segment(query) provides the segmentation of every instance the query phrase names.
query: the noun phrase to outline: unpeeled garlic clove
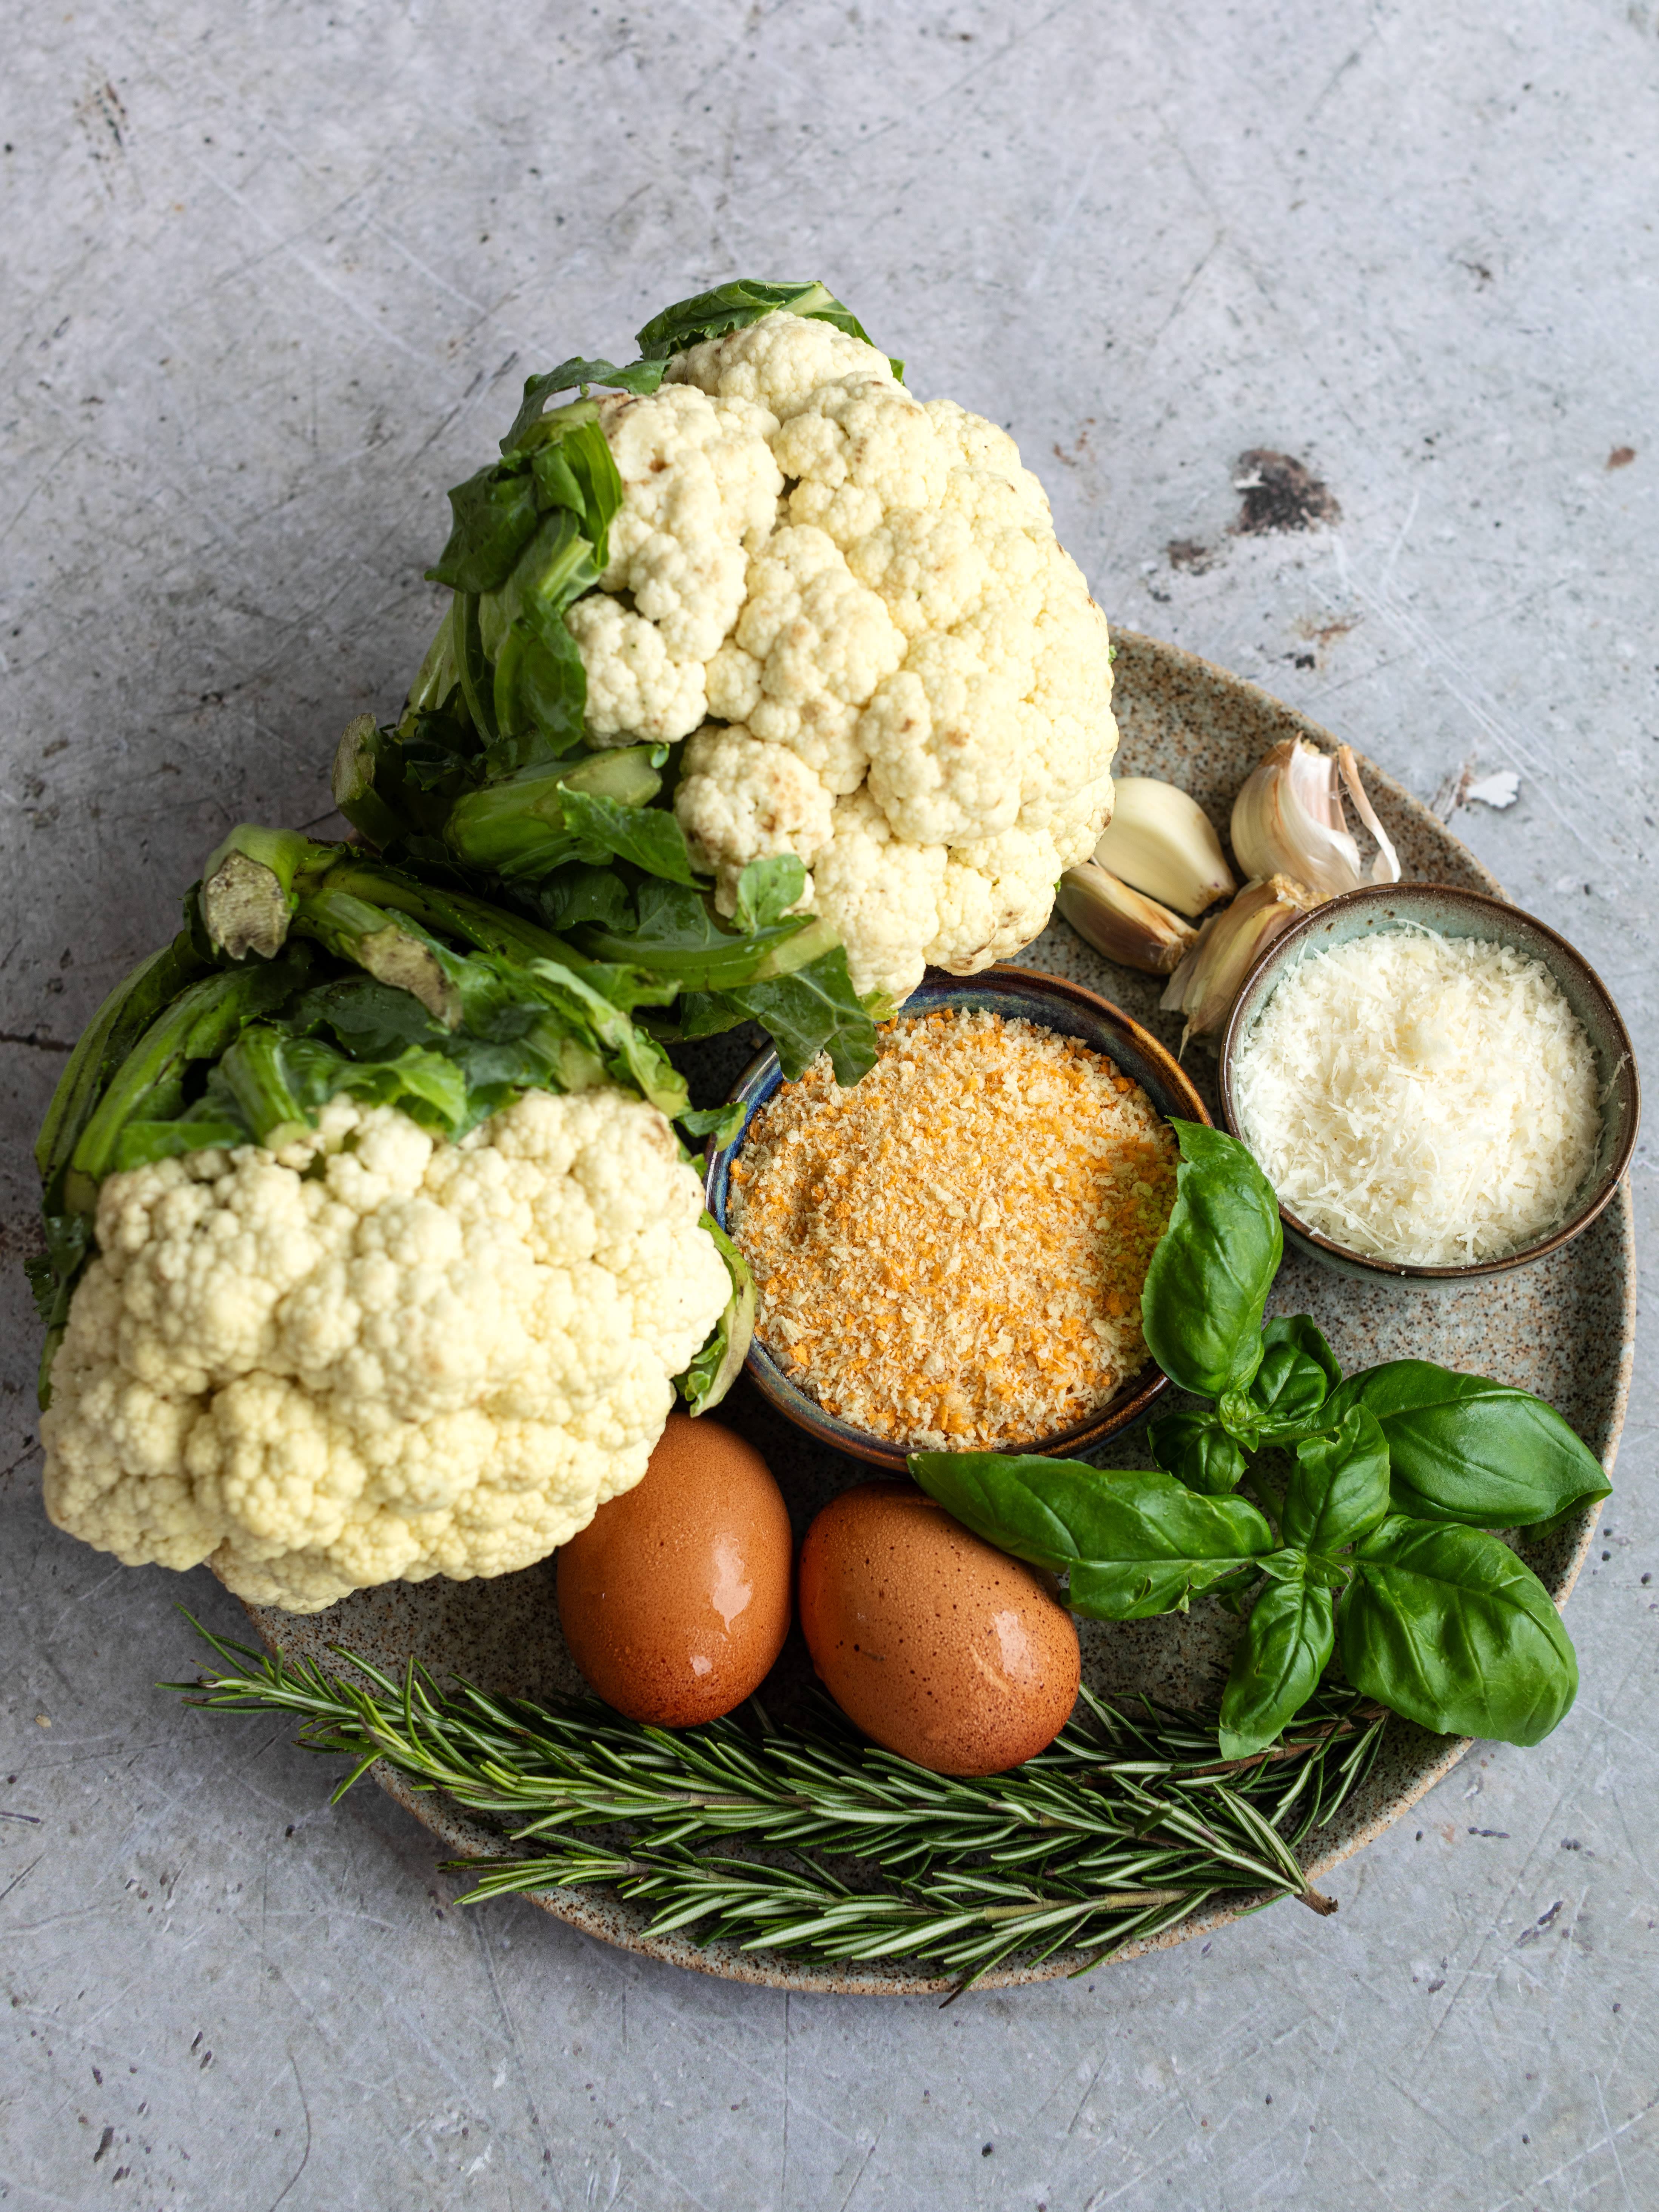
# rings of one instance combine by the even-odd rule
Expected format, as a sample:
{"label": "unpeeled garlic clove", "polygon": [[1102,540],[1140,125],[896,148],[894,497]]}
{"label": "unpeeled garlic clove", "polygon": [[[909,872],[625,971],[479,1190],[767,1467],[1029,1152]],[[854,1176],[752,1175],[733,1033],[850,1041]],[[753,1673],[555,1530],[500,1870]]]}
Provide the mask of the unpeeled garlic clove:
{"label": "unpeeled garlic clove", "polygon": [[1109,871],[1091,859],[1064,872],[1057,890],[1056,904],[1061,915],[1087,943],[1112,960],[1148,973],[1167,975],[1174,970],[1197,940],[1197,931],[1180,916],[1121,881]]}
{"label": "unpeeled garlic clove", "polygon": [[[1230,827],[1234,853],[1254,881],[1282,872],[1322,900],[1359,887],[1365,882],[1356,842],[1346,825],[1338,781],[1338,763],[1300,738],[1281,741],[1271,749],[1235,799]],[[1382,883],[1399,880],[1398,860],[1362,788],[1351,747],[1340,751],[1341,773],[1362,817],[1379,842],[1370,879]]]}
{"label": "unpeeled garlic clove", "polygon": [[1182,915],[1195,915],[1237,889],[1212,823],[1188,794],[1159,778],[1128,777],[1115,780],[1114,813],[1095,848],[1093,860],[1127,884]]}
{"label": "unpeeled garlic clove", "polygon": [[1223,913],[1206,922],[1194,945],[1171,977],[1160,1000],[1161,1010],[1182,1012],[1187,1018],[1180,1050],[1194,1037],[1212,1036],[1224,1027],[1249,972],[1258,957],[1299,915],[1322,904],[1304,885],[1279,873],[1249,882]]}

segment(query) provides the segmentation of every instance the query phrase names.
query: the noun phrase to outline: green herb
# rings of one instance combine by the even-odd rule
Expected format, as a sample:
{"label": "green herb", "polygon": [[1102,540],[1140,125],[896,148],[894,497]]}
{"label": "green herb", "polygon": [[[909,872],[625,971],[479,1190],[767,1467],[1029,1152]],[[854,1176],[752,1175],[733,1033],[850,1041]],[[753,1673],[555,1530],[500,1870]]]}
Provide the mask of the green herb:
{"label": "green herb", "polygon": [[1187,1608],[1191,1595],[1237,1574],[1241,1566],[1273,1550],[1273,1533],[1263,1516],[1243,1498],[1198,1496],[1170,1475],[1156,1471],[1095,1470],[1076,1462],[969,1452],[913,1455],[908,1465],[917,1481],[961,1522],[1003,1550],[1045,1567],[1070,1573],[1073,1608],[1102,1618],[1133,1620]]}
{"label": "green herb", "polygon": [[1356,1687],[1427,1728],[1530,1745],[1548,1734],[1571,1708],[1577,1686],[1577,1657],[1554,1607],[1532,1572],[1496,1537],[1478,1528],[1416,1521],[1393,1516],[1358,1547],[1354,1580],[1341,1608],[1340,1650],[1344,1671]]}
{"label": "green herb", "polygon": [[1530,1526],[1609,1494],[1611,1486],[1600,1463],[1555,1411],[1539,1399],[1510,1386],[1445,1370],[1425,1360],[1400,1360],[1363,1371],[1343,1382],[1333,1396],[1332,1409],[1362,1404],[1376,1417],[1388,1443],[1394,1509],[1422,1520],[1458,1522],[1496,1528]]}
{"label": "green herb", "polygon": [[865,1744],[831,1711],[820,1731],[744,1727],[734,1716],[708,1727],[673,1731],[626,1722],[592,1701],[558,1707],[495,1697],[462,1681],[447,1694],[410,1662],[399,1680],[337,1646],[342,1672],[271,1658],[213,1636],[193,1622],[228,1668],[170,1687],[210,1710],[296,1715],[304,1748],[349,1759],[337,1799],[377,1762],[496,1825],[517,1850],[465,1865],[477,1878],[465,1899],[602,1885],[656,1906],[647,1933],[679,1931],[785,1956],[853,1961],[905,1958],[933,1961],[963,1990],[1013,1956],[1030,1965],[1063,1948],[1084,1953],[1079,1973],[1129,1942],[1162,1933],[1218,1899],[1250,1909],[1291,1895],[1325,1912],[1334,1906],[1310,1889],[1297,1850],[1335,1814],[1370,1770],[1382,1717],[1352,1693],[1316,1699],[1290,1742],[1239,1760],[1222,1753],[1212,1721],[1152,1705],[1134,1717],[1084,1692],[1087,1713],[1024,1765],[985,1779],[945,1778]]}
{"label": "green herb", "polygon": [[1212,1411],[1194,1410],[1159,1417],[1148,1423],[1146,1441],[1155,1466],[1174,1476],[1190,1490],[1206,1494],[1224,1495],[1237,1488],[1248,1466],[1243,1449]]}
{"label": "green herb", "polygon": [[1277,1200],[1255,1161],[1224,1133],[1202,1125],[1175,1121],[1182,1160],[1177,1179],[1177,1196],[1167,1231],[1155,1249],[1142,1291],[1143,1330],[1153,1358],[1170,1377],[1194,1395],[1218,1399],[1249,1384],[1263,1355],[1261,1328],[1265,1303],[1282,1260],[1283,1239]]}
{"label": "green herb", "polygon": [[[1148,1425],[1153,1470],[1098,1470],[1079,1463],[982,1453],[913,1456],[912,1474],[963,1524],[1002,1549],[1070,1575],[1069,1603],[1077,1613],[1124,1621],[1187,1607],[1193,1593],[1208,1589],[1249,1615],[1223,1697],[1220,1742],[1241,1757],[1273,1741],[1312,1695],[1334,1654],[1352,1686],[1425,1728],[1532,1744],[1553,1728],[1571,1705],[1578,1678],[1571,1645],[1542,1583],[1489,1529],[1534,1524],[1608,1493],[1603,1470],[1557,1413],[1525,1392],[1413,1360],[1389,1363],[1345,1380],[1324,1338],[1308,1316],[1261,1321],[1281,1247],[1270,1188],[1243,1146],[1219,1132],[1177,1122],[1182,1156],[1176,1205],[1150,1267],[1143,1300],[1147,1341],[1165,1374],[1215,1404],[1163,1417]],[[1283,1492],[1250,1455],[1265,1445],[1295,1453]],[[1261,1510],[1231,1494],[1243,1484]]]}

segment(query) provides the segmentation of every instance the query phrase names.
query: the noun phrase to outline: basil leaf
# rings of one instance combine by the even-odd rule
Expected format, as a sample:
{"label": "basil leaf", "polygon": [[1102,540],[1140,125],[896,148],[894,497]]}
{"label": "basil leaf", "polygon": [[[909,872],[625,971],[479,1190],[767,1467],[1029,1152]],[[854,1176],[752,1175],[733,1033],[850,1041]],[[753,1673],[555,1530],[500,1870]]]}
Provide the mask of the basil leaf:
{"label": "basil leaf", "polygon": [[1262,1361],[1249,1385],[1249,1398],[1259,1437],[1269,1438],[1308,1426],[1317,1415],[1329,1391],[1340,1382],[1340,1369],[1321,1331],[1308,1316],[1272,1318],[1264,1324]]}
{"label": "basil leaf", "polygon": [[1307,1552],[1331,1553],[1360,1540],[1382,1522],[1389,1510],[1389,1455],[1381,1426],[1367,1407],[1350,1407],[1334,1431],[1304,1439],[1297,1448],[1296,1468],[1288,1484],[1280,1520],[1285,1543]]}
{"label": "basil leaf", "polygon": [[1530,1745],[1548,1734],[1571,1708],[1578,1686],[1576,1655],[1554,1607],[1535,1575],[1496,1537],[1476,1528],[1394,1516],[1358,1547],[1354,1578],[1342,1601],[1339,1628],[1341,1665],[1358,1690],[1428,1729]]}
{"label": "basil leaf", "polygon": [[1261,1170],[1242,1143],[1203,1125],[1174,1121],[1182,1152],[1176,1204],[1166,1232],[1155,1249],[1142,1292],[1143,1329],[1158,1366],[1183,1389],[1212,1400],[1247,1385],[1263,1358],[1262,1319],[1265,1303],[1282,1257],[1283,1240],[1277,1201]]}
{"label": "basil leaf", "polygon": [[1150,1422],[1146,1434],[1148,1448],[1156,1466],[1200,1494],[1225,1495],[1234,1491],[1246,1470],[1246,1459],[1239,1446],[1212,1412],[1191,1411],[1163,1416]]}
{"label": "basil leaf", "polygon": [[1570,1507],[1609,1495],[1611,1486],[1596,1458],[1552,1407],[1525,1392],[1480,1376],[1465,1376],[1422,1360],[1399,1360],[1350,1376],[1332,1396],[1326,1411],[1335,1413],[1361,1403],[1377,1417],[1389,1446],[1393,1510],[1425,1521],[1463,1522],[1487,1528],[1523,1527],[1550,1520]]}
{"label": "basil leaf", "polygon": [[652,876],[690,887],[695,883],[684,835],[673,814],[662,808],[628,805],[611,799],[566,786],[562,795],[565,828],[583,844],[634,863]]}
{"label": "basil leaf", "polygon": [[996,1547],[1037,1564],[1071,1571],[1071,1609],[1094,1617],[1129,1620],[1187,1608],[1190,1595],[1235,1574],[1242,1562],[1270,1552],[1273,1534],[1263,1516],[1243,1499],[1201,1498],[1158,1470],[1109,1471],[1036,1455],[961,1453],[914,1455],[908,1462],[911,1474],[959,1521]]}
{"label": "basil leaf", "polygon": [[1334,1601],[1329,1589],[1298,1580],[1269,1581],[1257,1598],[1236,1652],[1220,1706],[1219,1747],[1224,1759],[1248,1758],[1270,1746],[1315,1690],[1332,1653],[1335,1638]]}
{"label": "basil leaf", "polygon": [[450,536],[437,562],[426,574],[428,580],[448,586],[453,591],[477,594],[503,586],[538,525],[535,481],[521,466],[510,472],[499,464],[485,467],[448,493],[453,519]]}

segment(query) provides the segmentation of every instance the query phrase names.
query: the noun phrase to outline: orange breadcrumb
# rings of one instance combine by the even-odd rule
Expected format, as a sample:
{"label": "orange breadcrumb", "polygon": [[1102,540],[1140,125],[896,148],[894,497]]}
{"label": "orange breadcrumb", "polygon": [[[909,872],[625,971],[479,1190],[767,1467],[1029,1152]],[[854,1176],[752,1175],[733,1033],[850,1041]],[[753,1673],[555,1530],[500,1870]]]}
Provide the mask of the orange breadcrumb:
{"label": "orange breadcrumb", "polygon": [[1145,1361],[1139,1292],[1174,1202],[1176,1145],[1144,1092],[1101,1054],[1033,1023],[962,1011],[884,1024],[878,1064],[853,1089],[841,1090],[825,1059],[781,1090],[750,1123],[730,1200],[732,1231],[756,1276],[759,1338],[794,1382],[841,1419],[912,1449],[1007,1448],[1036,1441],[1087,1419]]}

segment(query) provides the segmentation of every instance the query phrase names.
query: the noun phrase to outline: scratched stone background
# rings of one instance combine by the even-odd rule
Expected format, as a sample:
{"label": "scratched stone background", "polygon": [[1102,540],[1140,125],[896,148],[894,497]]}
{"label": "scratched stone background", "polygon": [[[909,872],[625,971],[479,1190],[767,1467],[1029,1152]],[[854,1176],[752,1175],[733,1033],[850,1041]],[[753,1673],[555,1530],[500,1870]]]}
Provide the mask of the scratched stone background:
{"label": "scratched stone background", "polygon": [[[373,1790],[327,1810],[323,1772],[267,1723],[207,1723],[151,1686],[195,1664],[175,1595],[233,1630],[239,1616],[207,1577],[124,1571],[52,1531],[39,1509],[29,1318],[15,1269],[33,1203],[27,1140],[75,1032],[117,973],[172,928],[178,888],[233,818],[323,818],[322,763],[349,714],[393,708],[436,608],[420,572],[444,533],[443,490],[489,453],[526,369],[575,350],[615,352],[656,306],[733,273],[823,276],[910,365],[911,382],[1007,422],[1051,488],[1061,531],[1111,617],[1196,647],[1310,709],[1449,812],[1469,780],[1512,772],[1513,805],[1463,805],[1455,823],[1521,901],[1585,945],[1650,1038],[1659,683],[1655,624],[1659,15],[1651,0],[1406,0],[890,7],[662,0],[648,10],[526,1],[95,1],[9,9],[0,78],[0,442],[3,1381],[0,1497],[0,2206],[179,2208],[1014,2208],[1310,2207],[1644,2211],[1659,2200],[1653,1351],[1643,1346],[1615,1499],[1571,1613],[1586,1685],[1571,1718],[1536,1751],[1487,1750],[1340,1875],[1335,1922],[1281,1909],[1196,1946],[1067,1984],[961,2002],[792,2000],[633,1960],[513,1904],[461,1912],[427,1836]],[[1311,533],[1235,535],[1240,453],[1291,453],[1329,489],[1341,519]],[[1655,1182],[1645,1146],[1635,1182],[1649,1251]]]}

